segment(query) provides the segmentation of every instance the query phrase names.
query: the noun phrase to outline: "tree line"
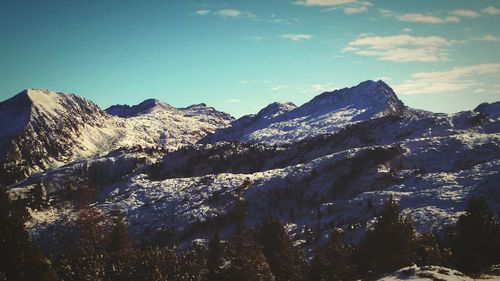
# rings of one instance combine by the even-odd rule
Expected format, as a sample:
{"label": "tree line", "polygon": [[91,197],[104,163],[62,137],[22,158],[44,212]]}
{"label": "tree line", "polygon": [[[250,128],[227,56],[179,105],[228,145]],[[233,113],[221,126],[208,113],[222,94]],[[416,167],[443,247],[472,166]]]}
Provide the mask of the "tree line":
{"label": "tree line", "polygon": [[445,235],[439,238],[432,233],[417,233],[411,218],[401,214],[398,202],[391,197],[383,205],[378,212],[376,221],[358,244],[352,245],[346,242],[340,229],[334,229],[326,242],[314,249],[309,260],[287,233],[282,223],[271,218],[264,218],[258,226],[252,229],[247,227],[244,222],[248,206],[244,200],[237,200],[233,211],[235,217],[232,236],[226,241],[221,240],[219,230],[216,226],[212,237],[207,245],[194,244],[190,249],[179,250],[173,245],[162,245],[153,242],[141,243],[130,239],[127,226],[120,212],[112,212],[108,217],[92,206],[85,206],[77,218],[78,229],[76,241],[68,251],[55,257],[45,257],[31,241],[24,225],[27,214],[24,208],[9,200],[3,189],[0,196],[0,280],[30,281],[35,280],[51,281],[56,280],[94,281],[161,280],[239,281],[254,280],[296,281],[303,280],[315,281],[340,280],[372,280],[412,264],[423,265],[441,265],[457,269],[471,275],[476,275],[486,271],[491,265],[500,264],[500,224],[483,199],[473,197],[469,201],[465,212]]}

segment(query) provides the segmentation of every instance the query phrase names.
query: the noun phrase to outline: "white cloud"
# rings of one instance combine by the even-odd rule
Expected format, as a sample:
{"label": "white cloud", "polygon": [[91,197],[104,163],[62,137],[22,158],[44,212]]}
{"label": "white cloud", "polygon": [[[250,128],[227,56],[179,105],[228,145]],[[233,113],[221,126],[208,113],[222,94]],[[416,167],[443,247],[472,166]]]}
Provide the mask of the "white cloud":
{"label": "white cloud", "polygon": [[442,18],[430,15],[423,14],[419,13],[410,13],[406,14],[403,14],[396,17],[401,21],[423,23],[432,24],[453,23],[460,22],[459,18],[455,16],[449,16]]}
{"label": "white cloud", "polygon": [[253,35],[255,36],[250,36],[242,37],[246,40],[257,42],[260,42],[265,40],[265,38],[261,36],[257,35]]}
{"label": "white cloud", "polygon": [[428,24],[436,24],[451,23],[455,23],[460,22],[460,18],[457,16],[452,16],[440,17],[428,14],[416,13],[412,13],[400,14],[394,11],[390,10],[383,9],[379,9],[380,14],[385,17],[391,17],[395,18],[400,21],[407,22],[412,22]]}
{"label": "white cloud", "polygon": [[343,9],[344,13],[349,14],[357,14],[367,12],[369,7],[373,6],[373,3],[372,3],[368,1],[364,1],[360,2],[357,2],[350,5],[349,5]]}
{"label": "white cloud", "polygon": [[239,10],[235,9],[226,9],[215,11],[210,10],[206,9],[203,9],[195,11],[195,15],[201,16],[205,16],[209,15],[218,16],[224,18],[255,18],[255,15],[249,12]]}
{"label": "white cloud", "polygon": [[492,34],[486,34],[485,36],[473,38],[473,40],[478,41],[496,42],[500,42],[500,36],[490,35]]}
{"label": "white cloud", "polygon": [[227,103],[234,103],[232,104],[237,103],[241,103],[241,100],[237,99],[228,99],[224,101]]}
{"label": "white cloud", "polygon": [[443,61],[447,60],[447,54],[443,47],[450,46],[453,42],[441,37],[436,36],[422,37],[417,37],[406,34],[401,35],[387,36],[363,36],[349,42],[348,46],[343,49],[343,52],[349,52],[364,56],[373,56],[380,60],[400,62],[412,62],[416,61],[423,62],[430,62]]}
{"label": "white cloud", "polygon": [[324,7],[328,10],[342,9],[344,13],[349,14],[357,14],[366,12],[370,6],[373,6],[373,3],[369,1],[351,0],[298,0],[293,3],[297,5],[308,6],[313,6]]}
{"label": "white cloud", "polygon": [[293,41],[298,41],[309,40],[313,38],[313,35],[309,34],[284,34],[280,35],[281,38],[286,39]]}
{"label": "white cloud", "polygon": [[326,7],[337,6],[354,3],[358,1],[356,0],[301,0],[294,2],[294,4],[306,6],[317,6]]}
{"label": "white cloud", "polygon": [[325,92],[334,89],[334,84],[330,82],[326,82],[328,83],[319,83],[308,85],[302,85],[297,87],[297,90],[302,94],[312,94],[310,93],[316,94]]}
{"label": "white cloud", "polygon": [[312,91],[316,92],[320,92],[331,91],[333,89],[334,85],[333,83],[318,83],[310,86],[312,90]]}
{"label": "white cloud", "polygon": [[225,10],[220,10],[216,13],[219,15],[223,17],[238,17],[244,14],[240,10],[230,9],[223,9]]}
{"label": "white cloud", "polygon": [[480,82],[477,80],[478,76],[484,76],[488,75],[500,78],[500,64],[479,64],[468,66],[456,67],[446,71],[426,72],[422,72],[413,74],[410,79],[405,81],[401,84],[394,87],[399,94],[405,95],[428,94],[446,93],[460,91],[480,86]]}
{"label": "white cloud", "polygon": [[211,10],[205,9],[201,9],[203,10],[199,10],[195,11],[195,14],[201,16],[207,15],[211,14]]}
{"label": "white cloud", "polygon": [[271,82],[268,80],[241,80],[240,83],[243,84],[268,84]]}
{"label": "white cloud", "polygon": [[292,88],[288,85],[280,85],[272,87],[271,86],[270,90],[275,91],[279,91],[288,89]]}
{"label": "white cloud", "polygon": [[489,6],[481,10],[483,13],[491,15],[496,15],[500,14],[500,9],[497,8],[493,6]]}
{"label": "white cloud", "polygon": [[357,7],[347,7],[343,9],[344,13],[349,14],[357,14],[365,12],[368,10],[366,6],[359,6]]}
{"label": "white cloud", "polygon": [[455,11],[451,11],[450,14],[455,16],[464,17],[474,18],[479,16],[479,13],[475,12],[477,11],[469,10],[453,10]]}

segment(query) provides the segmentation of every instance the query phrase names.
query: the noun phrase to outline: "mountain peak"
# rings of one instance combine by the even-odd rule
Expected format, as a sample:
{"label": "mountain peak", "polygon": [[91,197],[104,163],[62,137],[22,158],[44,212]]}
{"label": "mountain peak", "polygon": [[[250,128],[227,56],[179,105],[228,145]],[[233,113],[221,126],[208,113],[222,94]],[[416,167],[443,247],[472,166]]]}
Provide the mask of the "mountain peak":
{"label": "mountain peak", "polygon": [[214,140],[236,140],[248,142],[264,142],[270,144],[292,143],[298,140],[323,134],[331,134],[351,124],[391,115],[400,115],[404,113],[406,108],[389,86],[381,80],[377,81],[368,80],[350,88],[345,88],[323,93],[299,107],[289,103],[273,103],[265,107],[255,115],[244,116],[232,123],[230,127],[219,130],[209,139]]}
{"label": "mountain peak", "polygon": [[147,99],[136,105],[131,106],[129,105],[114,105],[110,107],[105,110],[108,114],[116,116],[125,118],[132,117],[152,112],[156,110],[173,110],[173,107],[157,99],[151,98],[152,99]]}
{"label": "mountain peak", "polygon": [[360,110],[370,115],[375,115],[379,117],[391,114],[401,114],[405,107],[403,103],[386,83],[381,80],[377,81],[367,80],[353,87],[340,89],[329,92],[325,92],[317,96],[307,103],[302,106],[305,110],[325,113],[333,111],[348,109],[348,108]]}
{"label": "mountain peak", "polygon": [[258,112],[256,116],[259,118],[264,118],[268,119],[273,118],[291,110],[292,110],[298,107],[293,103],[291,102],[273,102],[262,109]]}

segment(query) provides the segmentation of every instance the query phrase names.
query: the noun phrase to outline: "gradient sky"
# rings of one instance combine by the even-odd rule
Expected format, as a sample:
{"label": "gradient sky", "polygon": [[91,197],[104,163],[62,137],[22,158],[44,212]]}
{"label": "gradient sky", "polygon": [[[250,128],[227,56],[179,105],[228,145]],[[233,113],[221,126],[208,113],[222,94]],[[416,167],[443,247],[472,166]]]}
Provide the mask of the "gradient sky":
{"label": "gradient sky", "polygon": [[323,91],[354,85],[368,79],[382,79],[395,89],[399,97],[409,106],[440,112],[454,112],[473,108],[480,103],[500,100],[500,1],[478,0],[361,1],[343,0],[163,1],[43,1],[1,0],[0,5],[0,100],[6,99],[26,88],[46,88],[51,90],[74,93],[92,100],[104,108],[114,104],[135,104],[147,98],[155,97],[177,107],[203,102],[237,116],[254,113],[272,101],[291,101],[300,105]]}

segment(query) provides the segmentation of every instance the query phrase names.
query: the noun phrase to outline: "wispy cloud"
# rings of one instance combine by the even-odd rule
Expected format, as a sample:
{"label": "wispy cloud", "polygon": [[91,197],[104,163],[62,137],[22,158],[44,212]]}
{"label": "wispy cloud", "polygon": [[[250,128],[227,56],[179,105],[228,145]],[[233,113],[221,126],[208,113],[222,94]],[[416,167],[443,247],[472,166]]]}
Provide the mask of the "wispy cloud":
{"label": "wispy cloud", "polygon": [[200,16],[209,16],[207,15],[218,16],[224,18],[255,18],[255,15],[252,13],[235,9],[224,9],[215,11],[207,9],[201,9],[196,11],[195,10],[195,15]]}
{"label": "wispy cloud", "polygon": [[471,10],[455,10],[448,13],[451,15],[462,17],[466,17],[473,18],[479,17],[479,13],[475,11]]}
{"label": "wispy cloud", "polygon": [[281,24],[292,25],[294,22],[295,21],[279,17],[277,15],[273,14],[272,14],[268,21],[272,23]]}
{"label": "wispy cloud", "polygon": [[359,6],[355,7],[345,7],[343,11],[347,14],[357,14],[365,12],[368,10],[367,6]]}
{"label": "wispy cloud", "polygon": [[211,12],[211,10],[206,9],[203,9],[195,11],[195,14],[200,16],[209,15]]}
{"label": "wispy cloud", "polygon": [[315,94],[322,93],[326,91],[330,91],[334,89],[334,84],[330,82],[325,82],[327,83],[318,83],[307,85],[301,85],[296,87],[297,90],[302,94]]}
{"label": "wispy cloud", "polygon": [[379,9],[380,14],[385,17],[391,17],[395,18],[400,21],[407,22],[411,22],[429,24],[434,24],[455,23],[460,22],[460,18],[454,15],[446,16],[441,17],[429,14],[417,13],[409,13],[401,14],[391,10]]}
{"label": "wispy cloud", "polygon": [[337,6],[354,3],[358,1],[356,0],[299,0],[294,2],[294,4],[298,5],[309,6],[315,6],[326,7]]}
{"label": "wispy cloud", "polygon": [[500,9],[493,6],[489,6],[487,7],[482,9],[481,11],[486,14],[492,15],[496,15],[500,14]]}
{"label": "wispy cloud", "polygon": [[271,87],[270,90],[273,91],[279,91],[289,89],[292,87],[288,85],[276,85],[278,86]]}
{"label": "wispy cloud", "polygon": [[500,36],[490,35],[492,34],[487,34],[480,37],[473,38],[473,40],[478,41],[496,42],[500,42]]}
{"label": "wispy cloud", "polygon": [[314,36],[310,34],[282,34],[278,37],[282,37],[281,38],[297,42],[299,41],[308,40],[312,39]]}
{"label": "wispy cloud", "polygon": [[308,6],[314,6],[327,8],[324,10],[333,10],[342,9],[344,13],[349,14],[358,14],[363,13],[367,11],[369,7],[373,6],[373,3],[369,1],[353,0],[300,0],[293,3],[297,5]]}
{"label": "wispy cloud", "polygon": [[270,82],[270,80],[241,80],[240,83],[243,84],[269,84]]}
{"label": "wispy cloud", "polygon": [[258,42],[264,41],[266,39],[262,36],[261,36],[255,35],[257,36],[250,36],[246,37],[246,39],[251,41]]}
{"label": "wispy cloud", "polygon": [[436,36],[422,37],[418,37],[405,34],[390,36],[361,36],[354,40],[349,42],[348,46],[343,49],[343,52],[347,52],[354,53],[358,55],[375,57],[380,60],[399,62],[429,62],[444,61],[448,59],[447,54],[444,47],[452,45],[453,42],[441,37]]}
{"label": "wispy cloud", "polygon": [[478,87],[482,84],[478,81],[479,76],[484,76],[488,75],[500,78],[500,64],[480,64],[468,66],[456,67],[446,71],[426,72],[422,72],[413,74],[410,79],[405,81],[401,84],[394,87],[399,94],[406,95],[429,94],[433,94],[446,93],[460,91],[469,89],[473,87]]}
{"label": "wispy cloud", "polygon": [[453,23],[461,22],[459,18],[455,16],[449,16],[441,18],[435,16],[418,13],[407,13],[409,14],[404,14],[400,15],[397,17],[400,21],[411,22],[423,23],[432,24]]}
{"label": "wispy cloud", "polygon": [[225,100],[226,103],[230,103],[233,104],[237,103],[241,103],[241,100],[239,99],[229,99]]}

